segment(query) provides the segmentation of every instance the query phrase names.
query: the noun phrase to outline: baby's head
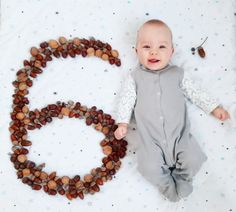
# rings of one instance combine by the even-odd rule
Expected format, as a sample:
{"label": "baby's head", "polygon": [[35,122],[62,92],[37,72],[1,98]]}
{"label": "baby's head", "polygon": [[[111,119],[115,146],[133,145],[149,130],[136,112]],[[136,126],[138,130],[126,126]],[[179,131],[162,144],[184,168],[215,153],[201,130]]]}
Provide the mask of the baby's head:
{"label": "baby's head", "polygon": [[154,19],[146,22],[140,27],[137,33],[136,50],[137,55],[140,63],[145,67],[151,70],[159,70],[167,66],[171,58],[174,51],[172,43],[172,34],[170,28],[163,22],[159,20]]}

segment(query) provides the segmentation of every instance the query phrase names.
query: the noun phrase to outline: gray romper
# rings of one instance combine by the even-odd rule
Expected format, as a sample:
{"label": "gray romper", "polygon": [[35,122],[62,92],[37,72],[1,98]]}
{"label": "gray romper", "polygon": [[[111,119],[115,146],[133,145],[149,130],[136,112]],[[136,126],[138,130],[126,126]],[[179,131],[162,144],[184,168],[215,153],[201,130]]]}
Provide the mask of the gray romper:
{"label": "gray romper", "polygon": [[183,70],[176,66],[169,65],[162,70],[156,71],[139,68],[131,73],[136,85],[136,91],[137,97],[134,112],[135,117],[140,140],[139,143],[140,145],[137,153],[138,161],[138,169],[144,177],[158,187],[162,194],[171,201],[177,201],[182,197],[188,196],[192,191],[192,178],[199,170],[203,162],[207,159],[206,155],[202,152],[198,144],[194,138],[189,132],[190,126],[185,102],[185,98],[180,88],[180,83],[183,77]]}

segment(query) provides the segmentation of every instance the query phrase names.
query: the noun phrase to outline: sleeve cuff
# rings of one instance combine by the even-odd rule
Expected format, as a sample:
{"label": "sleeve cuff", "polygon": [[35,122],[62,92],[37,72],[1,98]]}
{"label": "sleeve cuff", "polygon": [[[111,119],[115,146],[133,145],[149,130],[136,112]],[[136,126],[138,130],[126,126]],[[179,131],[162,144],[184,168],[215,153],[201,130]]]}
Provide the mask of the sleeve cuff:
{"label": "sleeve cuff", "polygon": [[213,104],[208,107],[210,108],[207,108],[205,112],[208,114],[211,114],[212,111],[218,107],[219,107],[223,106],[217,102],[213,103]]}

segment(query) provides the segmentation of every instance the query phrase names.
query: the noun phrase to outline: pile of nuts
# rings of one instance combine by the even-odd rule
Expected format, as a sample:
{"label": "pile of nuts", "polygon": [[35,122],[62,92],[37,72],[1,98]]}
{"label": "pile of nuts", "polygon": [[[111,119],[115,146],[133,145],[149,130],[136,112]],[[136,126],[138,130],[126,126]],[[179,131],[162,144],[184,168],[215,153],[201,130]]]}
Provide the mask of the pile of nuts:
{"label": "pile of nuts", "polygon": [[[89,40],[76,38],[69,40],[61,36],[58,40],[51,40],[40,44],[40,48],[32,47],[30,51],[32,57],[28,60],[24,60],[24,67],[17,72],[17,78],[13,83],[15,90],[13,97],[13,110],[11,113],[11,121],[9,129],[10,130],[12,145],[12,152],[10,158],[17,172],[18,177],[23,183],[28,185],[34,190],[39,190],[43,189],[48,195],[55,195],[57,194],[64,195],[70,200],[77,198],[83,199],[85,194],[93,194],[100,191],[100,186],[113,177],[121,165],[120,159],[125,156],[128,142],[124,140],[116,140],[114,136],[114,132],[117,128],[115,121],[110,115],[105,113],[100,109],[95,106],[89,108],[79,102],[67,101],[69,102],[61,102],[59,101],[54,104],[50,104],[41,109],[29,110],[29,99],[25,96],[29,93],[28,88],[32,87],[33,83],[33,79],[43,72],[42,68],[46,67],[47,62],[52,60],[53,57],[59,58],[73,57],[80,54],[84,57],[94,55],[108,61],[111,64],[121,65],[118,55],[118,51],[112,49],[110,45],[94,39]],[[103,133],[105,137],[100,143],[103,152],[105,156],[102,160],[102,166],[91,169],[90,173],[83,176],[77,175],[73,177],[65,176],[57,176],[56,172],[47,173],[43,171],[45,164],[38,164],[28,159],[29,148],[32,144],[32,141],[28,140],[28,130],[32,131],[52,122],[53,118],[57,118],[61,119],[65,116],[71,118],[84,119],[86,124],[92,126],[98,131]]]}

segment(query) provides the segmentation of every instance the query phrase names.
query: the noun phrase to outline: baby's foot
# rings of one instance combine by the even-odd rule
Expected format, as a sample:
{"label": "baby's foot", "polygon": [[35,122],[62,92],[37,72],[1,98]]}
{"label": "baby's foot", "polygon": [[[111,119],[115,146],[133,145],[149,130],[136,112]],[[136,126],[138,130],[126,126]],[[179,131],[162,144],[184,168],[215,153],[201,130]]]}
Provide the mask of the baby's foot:
{"label": "baby's foot", "polygon": [[187,180],[179,179],[176,182],[176,189],[178,194],[180,198],[186,197],[190,195],[192,193],[193,189],[192,181],[191,180]]}

